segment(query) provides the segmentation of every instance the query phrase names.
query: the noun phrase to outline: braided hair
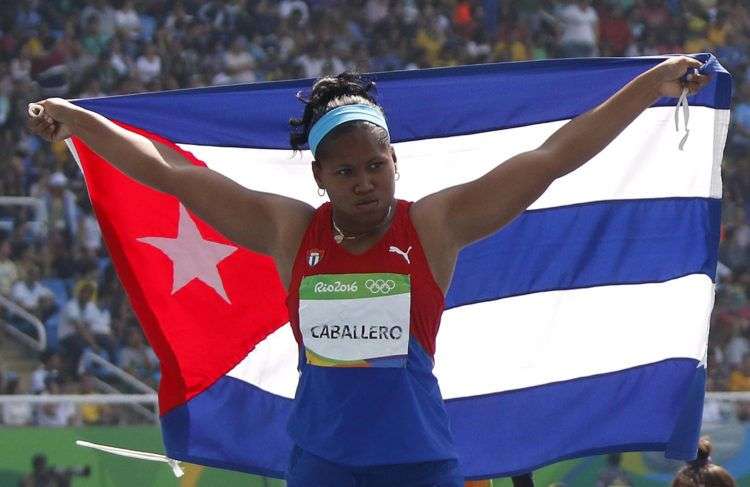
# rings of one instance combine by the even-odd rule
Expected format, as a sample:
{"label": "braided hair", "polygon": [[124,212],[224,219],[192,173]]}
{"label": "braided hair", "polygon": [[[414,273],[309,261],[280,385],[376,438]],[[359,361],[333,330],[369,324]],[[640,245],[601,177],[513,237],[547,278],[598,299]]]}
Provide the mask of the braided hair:
{"label": "braided hair", "polygon": [[711,442],[705,437],[700,439],[697,458],[683,467],[677,474],[672,484],[672,487],[735,487],[736,483],[729,473],[722,467],[713,463],[710,458],[712,447]]}
{"label": "braided hair", "polygon": [[[375,82],[365,79],[360,74],[349,72],[344,72],[338,75],[320,78],[314,84],[310,96],[306,99],[301,92],[297,93],[297,98],[304,103],[305,107],[302,118],[291,118],[289,122],[291,127],[290,136],[291,148],[295,151],[301,151],[306,145],[311,128],[325,113],[342,106],[361,103],[370,105],[379,109],[382,114],[383,110],[378,104],[375,97],[371,92],[376,92]],[[365,121],[350,121],[335,128],[324,138],[318,149],[318,155],[325,146],[325,142],[351,130],[356,127],[363,127],[371,130],[381,144],[388,144],[390,140],[388,133],[385,129]]]}

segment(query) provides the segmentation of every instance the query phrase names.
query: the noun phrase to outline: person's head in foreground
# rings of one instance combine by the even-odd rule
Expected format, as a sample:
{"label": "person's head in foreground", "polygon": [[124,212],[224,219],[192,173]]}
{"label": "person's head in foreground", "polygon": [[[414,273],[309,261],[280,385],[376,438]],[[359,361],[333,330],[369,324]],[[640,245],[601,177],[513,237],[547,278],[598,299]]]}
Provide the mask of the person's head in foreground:
{"label": "person's head in foreground", "polygon": [[293,150],[302,150],[304,145],[308,143],[314,158],[312,165],[313,174],[321,195],[326,191],[335,211],[335,220],[350,229],[364,231],[387,221],[394,201],[395,182],[397,178],[396,155],[390,143],[390,137],[383,111],[371,93],[376,84],[351,73],[343,73],[333,77],[320,78],[314,85],[309,99],[305,100],[298,95],[306,104],[302,119],[290,119],[292,130],[290,140]]}
{"label": "person's head in foreground", "polygon": [[680,469],[672,483],[672,487],[733,487],[737,485],[731,475],[721,466],[712,463],[710,456],[712,445],[706,436],[700,439],[697,458]]}

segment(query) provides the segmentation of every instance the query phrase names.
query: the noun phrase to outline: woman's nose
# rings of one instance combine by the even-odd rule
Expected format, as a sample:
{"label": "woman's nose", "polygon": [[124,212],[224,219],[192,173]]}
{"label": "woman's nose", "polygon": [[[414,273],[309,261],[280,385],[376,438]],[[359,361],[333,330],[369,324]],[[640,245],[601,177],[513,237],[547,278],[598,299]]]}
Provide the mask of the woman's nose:
{"label": "woman's nose", "polygon": [[371,191],[374,189],[374,185],[369,175],[365,174],[358,178],[354,190],[356,194],[363,194]]}

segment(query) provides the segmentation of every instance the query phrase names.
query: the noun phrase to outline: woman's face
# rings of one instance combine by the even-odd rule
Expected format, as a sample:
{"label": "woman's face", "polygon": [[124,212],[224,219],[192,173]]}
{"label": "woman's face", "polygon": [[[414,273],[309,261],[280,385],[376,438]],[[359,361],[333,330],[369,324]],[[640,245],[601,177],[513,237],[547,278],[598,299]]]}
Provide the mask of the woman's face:
{"label": "woman's face", "polygon": [[93,288],[90,286],[85,285],[87,286],[82,286],[79,292],[79,299],[83,302],[87,302],[91,300],[93,296]]}
{"label": "woman's face", "polygon": [[339,135],[334,133],[332,139],[325,140],[318,153],[318,158],[313,164],[313,172],[318,186],[326,190],[337,214],[343,214],[364,224],[369,223],[378,224],[382,219],[384,214],[392,203],[395,191],[395,153],[389,144],[380,143],[377,136],[371,129],[364,127],[354,127]]}

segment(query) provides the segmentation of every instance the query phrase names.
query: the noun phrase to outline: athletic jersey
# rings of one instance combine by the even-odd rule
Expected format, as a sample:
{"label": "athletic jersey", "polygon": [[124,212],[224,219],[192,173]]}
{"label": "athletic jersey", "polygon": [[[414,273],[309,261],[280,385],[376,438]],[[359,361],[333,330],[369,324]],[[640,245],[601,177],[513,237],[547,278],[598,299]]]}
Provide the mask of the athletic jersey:
{"label": "athletic jersey", "polygon": [[330,461],[345,465],[358,466],[419,462],[456,458],[449,422],[436,379],[432,373],[436,338],[444,303],[443,293],[432,276],[423,250],[409,215],[410,202],[397,200],[391,226],[378,242],[361,255],[352,254],[333,240],[330,202],[322,205],[316,212],[304,236],[294,262],[287,304],[292,328],[300,350],[299,370],[301,374],[288,427],[292,439],[301,448]]}

